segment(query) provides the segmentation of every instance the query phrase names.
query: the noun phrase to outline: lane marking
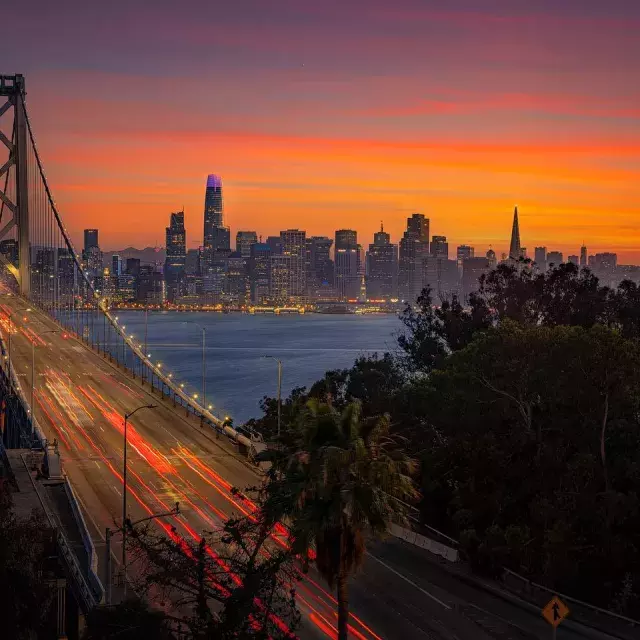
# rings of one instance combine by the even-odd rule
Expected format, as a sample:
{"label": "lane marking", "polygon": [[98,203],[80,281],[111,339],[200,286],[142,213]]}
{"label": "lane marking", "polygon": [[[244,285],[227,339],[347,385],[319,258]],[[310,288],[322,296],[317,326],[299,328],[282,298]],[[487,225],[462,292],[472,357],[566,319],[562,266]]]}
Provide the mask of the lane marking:
{"label": "lane marking", "polygon": [[392,573],[396,575],[419,591],[439,604],[448,610],[451,610],[451,606],[450,606],[418,585],[410,579],[405,576],[393,568],[383,561],[368,552],[366,552],[368,556],[374,560],[379,563]]}

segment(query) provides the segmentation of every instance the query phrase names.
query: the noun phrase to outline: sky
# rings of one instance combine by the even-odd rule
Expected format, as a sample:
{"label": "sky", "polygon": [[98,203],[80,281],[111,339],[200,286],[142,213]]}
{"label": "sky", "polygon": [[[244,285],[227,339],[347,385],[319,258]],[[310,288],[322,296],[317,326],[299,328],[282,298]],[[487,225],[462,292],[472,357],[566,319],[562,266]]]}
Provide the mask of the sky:
{"label": "sky", "polygon": [[287,228],[304,228],[309,235],[332,235],[336,228],[356,228],[361,244],[368,244],[381,222],[397,243],[412,212],[430,217],[432,234],[447,235],[452,255],[457,244],[469,243],[479,252],[507,250],[514,204],[519,206],[522,245],[576,253],[584,241],[591,253],[613,249],[624,263],[640,262],[640,5],[636,0],[367,0],[180,0],[111,0],[107,2],[22,0],[0,9],[4,27],[0,47],[1,73],[22,73],[26,77],[28,109],[47,176],[68,229],[79,244],[83,227],[99,227],[102,249],[162,245],[170,211],[185,209],[188,247],[201,245],[205,180],[209,172],[223,176],[226,220],[232,231],[255,230],[266,237]]}

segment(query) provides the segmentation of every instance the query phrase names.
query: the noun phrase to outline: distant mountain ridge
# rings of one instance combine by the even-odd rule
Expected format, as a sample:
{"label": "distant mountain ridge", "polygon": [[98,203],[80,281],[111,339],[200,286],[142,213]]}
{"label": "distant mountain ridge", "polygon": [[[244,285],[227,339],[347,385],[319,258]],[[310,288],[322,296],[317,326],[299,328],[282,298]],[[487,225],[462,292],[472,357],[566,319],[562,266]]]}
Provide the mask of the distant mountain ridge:
{"label": "distant mountain ridge", "polygon": [[124,262],[127,258],[139,258],[142,264],[149,264],[164,263],[166,254],[165,249],[161,247],[147,247],[143,249],[139,249],[132,247],[128,247],[123,249],[103,251],[103,262],[104,266],[111,266],[111,260],[113,255],[119,255]]}

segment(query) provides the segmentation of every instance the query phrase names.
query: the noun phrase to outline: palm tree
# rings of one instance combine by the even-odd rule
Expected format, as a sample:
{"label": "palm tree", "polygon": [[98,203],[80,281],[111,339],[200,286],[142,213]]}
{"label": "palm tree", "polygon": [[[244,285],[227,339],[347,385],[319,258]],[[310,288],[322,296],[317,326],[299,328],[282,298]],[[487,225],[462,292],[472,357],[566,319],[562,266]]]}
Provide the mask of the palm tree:
{"label": "palm tree", "polygon": [[336,589],[338,605],[338,637],[343,640],[348,637],[348,579],[361,564],[366,550],[367,533],[382,537],[392,521],[404,521],[406,517],[404,503],[418,495],[411,478],[415,464],[399,449],[397,440],[389,435],[389,418],[362,419],[360,402],[350,403],[341,414],[329,404],[314,399],[309,401],[299,417],[298,423],[283,436],[286,452],[275,457],[265,509],[272,507],[280,519],[284,518],[290,526],[293,550],[307,559],[310,547],[315,544],[317,569],[331,587]]}

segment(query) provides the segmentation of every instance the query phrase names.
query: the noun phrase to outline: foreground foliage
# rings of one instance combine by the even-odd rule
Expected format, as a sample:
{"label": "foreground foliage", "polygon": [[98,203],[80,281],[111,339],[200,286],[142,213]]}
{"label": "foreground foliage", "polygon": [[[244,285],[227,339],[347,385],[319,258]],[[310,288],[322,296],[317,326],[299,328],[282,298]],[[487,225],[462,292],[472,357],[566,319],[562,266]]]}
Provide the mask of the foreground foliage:
{"label": "foreground foliage", "polygon": [[[387,416],[390,435],[404,438],[404,447],[420,461],[420,516],[424,522],[460,540],[463,551],[478,571],[496,575],[506,566],[553,588],[640,618],[640,421],[640,286],[623,281],[615,291],[601,285],[591,272],[568,263],[540,274],[528,261],[502,264],[481,278],[479,290],[464,307],[457,299],[434,301],[428,288],[400,317],[405,331],[398,337],[399,353],[357,360],[351,369],[329,372],[308,390],[299,388],[283,403],[283,424],[286,431],[303,433],[310,398],[325,402],[340,412],[357,400],[364,422]],[[274,399],[263,399],[264,416],[252,424],[267,435],[275,431],[277,405]]]}
{"label": "foreground foliage", "polygon": [[398,441],[389,435],[389,422],[386,416],[373,419],[363,419],[360,402],[351,402],[340,412],[331,404],[311,398],[298,414],[296,422],[287,429],[271,454],[272,465],[266,487],[267,497],[263,506],[264,513],[274,520],[281,520],[289,525],[293,551],[308,559],[311,548],[315,548],[315,563],[320,573],[335,591],[338,603],[338,637],[342,640],[348,637],[349,614],[347,581],[362,562],[369,534],[380,536],[386,533],[390,522],[405,520],[404,501],[414,499],[417,495],[412,482],[413,464],[398,446]]}

